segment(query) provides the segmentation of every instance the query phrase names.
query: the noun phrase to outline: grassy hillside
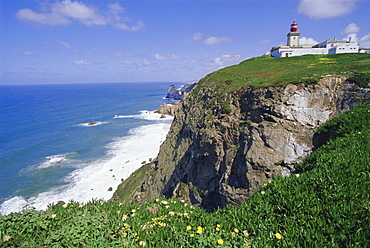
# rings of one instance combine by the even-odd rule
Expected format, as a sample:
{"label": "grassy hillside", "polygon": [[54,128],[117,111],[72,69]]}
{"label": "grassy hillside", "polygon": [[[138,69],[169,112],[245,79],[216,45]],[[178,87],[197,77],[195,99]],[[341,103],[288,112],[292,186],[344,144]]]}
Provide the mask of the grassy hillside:
{"label": "grassy hillside", "polygon": [[0,216],[0,247],[7,247],[353,247],[370,247],[370,103],[366,103],[326,123],[319,131],[323,137],[327,137],[327,142],[306,159],[299,167],[300,172],[285,178],[280,177],[262,187],[261,191],[253,195],[240,207],[230,207],[207,214],[203,209],[193,208],[182,201],[170,199],[159,199],[140,205],[135,204],[123,205],[112,202],[94,201],[84,205],[73,202],[63,205],[51,206],[45,211],[26,210],[6,216]]}
{"label": "grassy hillside", "polygon": [[208,75],[199,82],[197,89],[199,90],[205,87],[215,89],[216,91],[228,93],[233,92],[243,87],[249,86],[255,88],[277,85],[286,85],[290,83],[301,83],[299,82],[312,83],[316,82],[322,77],[328,75],[355,77],[354,79],[360,79],[359,75],[366,75],[367,80],[370,74],[370,54],[336,54],[334,55],[310,55],[282,58],[274,58],[270,56],[263,56],[254,58],[244,61],[237,65],[232,66],[219,70]]}

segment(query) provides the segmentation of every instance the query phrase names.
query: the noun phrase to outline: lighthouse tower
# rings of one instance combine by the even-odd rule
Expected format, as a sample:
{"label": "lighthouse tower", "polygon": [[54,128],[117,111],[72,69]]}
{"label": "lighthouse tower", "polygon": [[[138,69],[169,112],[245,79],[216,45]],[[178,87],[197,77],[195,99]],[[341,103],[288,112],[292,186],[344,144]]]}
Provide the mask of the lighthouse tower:
{"label": "lighthouse tower", "polygon": [[294,20],[292,24],[291,23],[291,27],[290,31],[287,36],[288,37],[287,46],[296,47],[300,46],[299,45],[299,38],[300,32],[298,32],[298,25]]}

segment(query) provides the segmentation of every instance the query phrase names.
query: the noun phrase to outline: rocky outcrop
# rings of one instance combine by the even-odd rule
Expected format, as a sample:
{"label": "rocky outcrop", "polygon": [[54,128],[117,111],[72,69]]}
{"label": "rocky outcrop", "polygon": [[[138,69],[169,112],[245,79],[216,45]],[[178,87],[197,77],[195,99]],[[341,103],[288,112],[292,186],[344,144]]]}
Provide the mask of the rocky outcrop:
{"label": "rocky outcrop", "polygon": [[333,77],[322,78],[318,83],[309,85],[301,84],[292,84],[285,86],[254,89],[245,87],[231,94],[216,92],[209,88],[202,88],[190,94],[181,103],[166,139],[162,145],[154,166],[146,175],[141,186],[141,191],[137,195],[144,194],[149,198],[154,198],[163,195],[167,197],[181,197],[187,199],[191,204],[200,206],[210,211],[231,204],[237,205],[241,203],[250,195],[258,190],[261,184],[268,182],[277,176],[289,176],[294,170],[294,164],[309,154],[314,147],[313,136],[316,127],[331,118],[363,102],[370,100],[369,91],[347,81],[345,77]]}
{"label": "rocky outcrop", "polygon": [[187,93],[191,91],[195,86],[197,84],[193,83],[191,84],[185,84],[181,89],[177,90],[175,86],[173,85],[170,86],[167,92],[166,98],[174,100],[182,100],[186,94]]}
{"label": "rocky outcrop", "polygon": [[230,203],[239,204],[245,200],[247,196],[258,190],[261,184],[273,179],[277,175],[288,176],[294,169],[294,164],[309,154],[314,146],[312,139],[315,128],[329,119],[349,109],[362,102],[369,100],[369,92],[347,82],[345,77],[328,77],[313,85],[290,85],[283,87],[273,87],[241,90],[227,97],[228,110],[221,104],[210,104],[217,94],[206,89],[200,94],[204,96],[200,99],[192,95],[185,99],[175,118],[167,138],[160,150],[156,163],[155,172],[146,178],[142,186],[142,191],[149,191],[152,197],[158,197],[161,193],[167,197],[185,197],[193,204],[212,210]]}
{"label": "rocky outcrop", "polygon": [[159,109],[155,111],[153,112],[158,114],[174,116],[176,111],[179,107],[180,106],[180,102],[176,101],[172,104],[169,104],[163,103]]}

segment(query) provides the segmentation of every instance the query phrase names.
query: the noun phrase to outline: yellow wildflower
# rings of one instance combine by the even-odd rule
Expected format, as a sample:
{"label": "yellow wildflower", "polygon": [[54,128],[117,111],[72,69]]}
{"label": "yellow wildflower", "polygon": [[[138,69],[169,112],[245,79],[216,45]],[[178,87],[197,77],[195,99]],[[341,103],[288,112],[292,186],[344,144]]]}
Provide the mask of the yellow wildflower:
{"label": "yellow wildflower", "polygon": [[120,214],[120,211],[118,209],[117,214]]}
{"label": "yellow wildflower", "polygon": [[139,244],[140,246],[144,247],[148,244],[144,241],[140,241]]}
{"label": "yellow wildflower", "polygon": [[216,227],[219,228],[222,226],[219,224],[217,224]]}
{"label": "yellow wildflower", "polygon": [[197,232],[198,234],[202,234],[203,232],[203,228],[200,226],[197,227]]}
{"label": "yellow wildflower", "polygon": [[185,200],[180,200],[181,203],[185,203]]}
{"label": "yellow wildflower", "polygon": [[186,229],[188,231],[192,229],[192,227],[191,226],[187,226]]}
{"label": "yellow wildflower", "polygon": [[297,178],[300,177],[300,174],[295,174],[295,175]]}
{"label": "yellow wildflower", "polygon": [[220,228],[216,227],[216,231],[220,231]]}
{"label": "yellow wildflower", "polygon": [[122,217],[122,221],[123,221],[127,220],[128,216],[127,215],[123,215]]}
{"label": "yellow wildflower", "polygon": [[165,206],[166,210],[167,209],[171,207],[168,205]]}
{"label": "yellow wildflower", "polygon": [[11,236],[5,235],[3,237],[3,241],[6,242],[10,240],[11,238]]}
{"label": "yellow wildflower", "polygon": [[194,237],[195,235],[194,234],[190,234],[190,237]]}
{"label": "yellow wildflower", "polygon": [[218,239],[217,243],[221,245],[224,243],[223,239]]}
{"label": "yellow wildflower", "polygon": [[243,231],[242,232],[245,238],[248,238],[249,237],[249,233],[245,230]]}
{"label": "yellow wildflower", "polygon": [[56,214],[52,214],[51,217],[52,219],[56,218],[57,215]]}
{"label": "yellow wildflower", "polygon": [[236,228],[234,228],[234,232],[237,233],[239,233],[239,230]]}
{"label": "yellow wildflower", "polygon": [[159,202],[159,201],[158,197],[156,200],[155,198],[155,202]]}
{"label": "yellow wildflower", "polygon": [[162,204],[167,205],[169,203],[166,201],[161,201]]}
{"label": "yellow wildflower", "polygon": [[241,247],[244,248],[250,248],[250,244],[247,242]]}
{"label": "yellow wildflower", "polygon": [[282,235],[280,233],[276,233],[275,236],[277,239],[282,239]]}
{"label": "yellow wildflower", "polygon": [[166,223],[162,222],[157,222],[156,224],[161,227],[166,227]]}
{"label": "yellow wildflower", "polygon": [[131,210],[132,213],[136,213],[136,210],[134,209]]}

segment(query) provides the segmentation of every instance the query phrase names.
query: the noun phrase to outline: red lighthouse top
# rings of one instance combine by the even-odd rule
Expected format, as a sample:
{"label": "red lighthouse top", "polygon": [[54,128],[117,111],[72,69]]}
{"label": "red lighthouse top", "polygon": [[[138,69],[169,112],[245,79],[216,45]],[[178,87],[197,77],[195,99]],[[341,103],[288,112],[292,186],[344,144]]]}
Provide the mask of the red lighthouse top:
{"label": "red lighthouse top", "polygon": [[298,32],[298,25],[294,20],[293,23],[292,22],[290,32]]}

